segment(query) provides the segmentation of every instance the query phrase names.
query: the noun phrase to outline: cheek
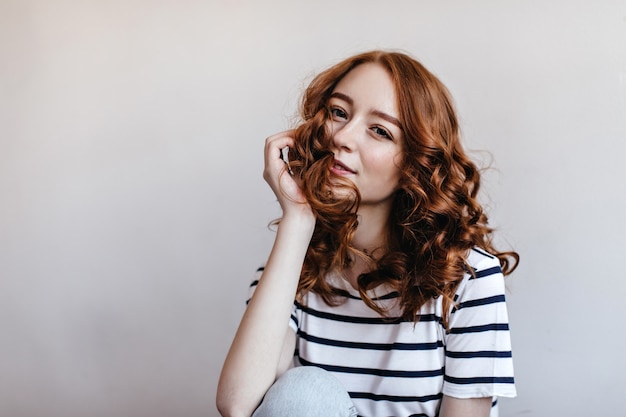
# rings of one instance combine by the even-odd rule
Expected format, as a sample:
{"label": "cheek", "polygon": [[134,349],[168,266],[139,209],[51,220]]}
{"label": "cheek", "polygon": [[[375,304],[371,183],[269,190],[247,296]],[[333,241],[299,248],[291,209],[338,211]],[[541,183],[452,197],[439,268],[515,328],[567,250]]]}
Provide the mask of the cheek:
{"label": "cheek", "polygon": [[403,154],[399,153],[397,154],[396,154],[393,160],[393,166],[395,171],[395,175],[397,182],[400,182],[400,178],[402,178]]}
{"label": "cheek", "polygon": [[392,158],[390,160],[387,166],[388,178],[388,182],[389,186],[396,190],[400,188],[401,170],[400,165],[401,167],[401,158],[396,155]]}
{"label": "cheek", "polygon": [[373,175],[382,183],[393,183],[398,184],[400,176],[399,159],[396,154],[383,154],[370,160]]}

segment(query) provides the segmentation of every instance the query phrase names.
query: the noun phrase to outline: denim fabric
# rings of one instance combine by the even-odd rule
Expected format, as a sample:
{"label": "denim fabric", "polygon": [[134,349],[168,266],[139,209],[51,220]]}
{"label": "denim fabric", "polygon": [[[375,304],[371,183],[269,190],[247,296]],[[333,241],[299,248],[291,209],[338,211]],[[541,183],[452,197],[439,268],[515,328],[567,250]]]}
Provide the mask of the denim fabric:
{"label": "denim fabric", "polygon": [[357,413],[353,403],[345,389],[337,379],[330,373],[320,368],[311,366],[292,368],[284,373],[268,390],[261,404],[254,413],[252,417],[356,417]]}

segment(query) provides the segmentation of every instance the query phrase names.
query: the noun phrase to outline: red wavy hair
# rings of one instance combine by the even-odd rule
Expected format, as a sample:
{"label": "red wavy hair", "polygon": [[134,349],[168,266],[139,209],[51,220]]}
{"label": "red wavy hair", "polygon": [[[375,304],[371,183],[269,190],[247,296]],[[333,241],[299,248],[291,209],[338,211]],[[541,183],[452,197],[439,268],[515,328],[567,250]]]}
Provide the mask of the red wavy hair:
{"label": "red wavy hair", "polygon": [[[520,258],[515,251],[499,252],[494,248],[488,220],[476,198],[480,185],[480,173],[476,166],[466,154],[460,142],[459,126],[450,94],[444,85],[421,64],[409,56],[400,52],[371,51],[348,58],[317,75],[304,92],[301,105],[302,123],[296,128],[294,148],[290,150],[290,168],[301,183],[305,194],[317,217],[316,227],[304,261],[298,291],[299,298],[309,291],[317,292],[328,304],[337,305],[345,292],[330,285],[325,278],[329,271],[348,267],[356,256],[370,258],[350,244],[357,226],[357,211],[360,200],[358,190],[347,180],[339,185],[351,191],[348,197],[337,198],[332,188],[342,179],[334,177],[331,185],[329,169],[333,159],[330,134],[326,126],[329,116],[328,101],[337,83],[354,68],[365,63],[375,63],[384,67],[393,80],[404,139],[400,186],[394,198],[385,253],[375,260],[371,260],[372,270],[358,277],[360,296],[371,308],[384,315],[388,313],[367,295],[367,291],[383,283],[391,286],[398,294],[398,302],[405,320],[419,320],[417,314],[421,306],[433,298],[443,297],[445,313],[452,306],[455,289],[465,273],[473,271],[465,262],[469,250],[477,246],[495,255],[499,260],[503,272],[506,276],[515,269]],[[442,319],[447,327],[448,318],[446,313]]]}

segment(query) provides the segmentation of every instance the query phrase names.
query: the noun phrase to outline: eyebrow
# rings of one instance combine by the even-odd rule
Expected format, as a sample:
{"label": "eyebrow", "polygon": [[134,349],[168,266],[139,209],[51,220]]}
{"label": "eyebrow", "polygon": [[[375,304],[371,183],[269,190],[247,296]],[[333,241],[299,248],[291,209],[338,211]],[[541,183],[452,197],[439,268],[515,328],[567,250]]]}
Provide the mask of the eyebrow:
{"label": "eyebrow", "polygon": [[[400,129],[402,128],[400,121],[396,118],[388,114],[378,110],[372,110],[371,113],[372,114],[385,120],[395,125]],[[338,92],[334,92],[331,94],[331,98],[335,97],[347,102],[351,107],[354,103],[354,100],[350,97],[342,93]]]}

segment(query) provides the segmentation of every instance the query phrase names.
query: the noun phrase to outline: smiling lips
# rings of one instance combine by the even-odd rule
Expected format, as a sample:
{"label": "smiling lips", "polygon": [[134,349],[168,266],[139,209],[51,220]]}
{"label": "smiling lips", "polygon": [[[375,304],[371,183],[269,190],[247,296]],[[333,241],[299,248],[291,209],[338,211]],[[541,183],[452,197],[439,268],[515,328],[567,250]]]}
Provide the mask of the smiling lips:
{"label": "smiling lips", "polygon": [[331,171],[337,175],[343,176],[353,174],[355,174],[355,171],[348,167],[340,161],[336,159],[335,158],[333,166],[331,167]]}

